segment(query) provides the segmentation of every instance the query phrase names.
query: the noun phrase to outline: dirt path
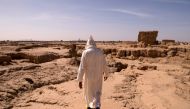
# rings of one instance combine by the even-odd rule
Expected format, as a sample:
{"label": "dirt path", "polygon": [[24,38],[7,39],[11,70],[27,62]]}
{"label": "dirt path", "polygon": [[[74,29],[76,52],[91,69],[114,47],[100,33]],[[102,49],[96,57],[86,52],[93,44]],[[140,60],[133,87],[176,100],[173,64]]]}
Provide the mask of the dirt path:
{"label": "dirt path", "polygon": [[[160,71],[156,70],[154,71],[145,71],[142,76],[138,78],[137,83],[137,89],[140,93],[141,91],[141,96],[140,101],[142,101],[143,107],[146,109],[190,109],[190,101],[186,100],[179,96],[175,94],[176,88],[176,84],[175,86],[176,80],[173,76],[168,75],[168,72]],[[173,66],[173,68],[176,68],[176,66]],[[167,67],[165,66],[159,66],[162,67]]]}
{"label": "dirt path", "polygon": [[[136,70],[126,70],[122,72],[112,74],[107,81],[104,82],[103,88],[102,105],[102,109],[190,109],[190,101],[187,100],[175,94],[176,87],[175,85],[176,79],[163,70],[151,70],[143,71],[135,69]],[[42,87],[37,89],[30,93],[27,93],[21,97],[15,100],[15,104],[13,109],[85,109],[85,103],[83,94],[83,90],[79,90],[76,80],[71,81],[55,85],[51,85]],[[158,67],[163,67],[162,65]]]}
{"label": "dirt path", "polygon": [[[83,94],[83,90],[81,90],[79,89],[76,81],[74,80],[72,81],[66,82],[61,84],[48,86],[37,89],[31,93],[23,95],[21,98],[17,99],[17,101],[19,101],[13,109],[38,109],[36,108],[43,109],[84,109],[85,107],[85,103]],[[110,97],[115,90],[114,86],[117,84],[120,84],[124,78],[125,77],[121,74],[113,74],[108,80],[104,82],[103,90],[102,103],[102,109],[120,109],[122,103],[116,102]]]}

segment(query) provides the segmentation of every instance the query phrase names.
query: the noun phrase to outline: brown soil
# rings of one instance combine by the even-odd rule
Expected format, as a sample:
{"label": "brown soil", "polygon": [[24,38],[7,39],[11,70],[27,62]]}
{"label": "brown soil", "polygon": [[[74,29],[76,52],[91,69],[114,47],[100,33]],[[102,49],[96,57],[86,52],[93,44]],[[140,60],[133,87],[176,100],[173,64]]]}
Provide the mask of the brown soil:
{"label": "brown soil", "polygon": [[[118,50],[131,49],[129,44],[121,43],[117,43],[114,45],[110,43],[103,44],[99,42],[98,47],[105,50],[107,55],[107,59],[110,69],[114,69],[107,81],[104,82],[103,86],[102,105],[102,109],[190,109],[190,67],[189,49],[189,45],[181,46],[174,46],[180,48],[175,54],[174,56],[167,56],[154,58],[141,56],[139,57],[133,58],[125,56],[121,58],[117,56],[117,52],[121,52]],[[68,43],[64,44],[59,44],[55,43],[44,46],[32,46],[32,48],[24,47],[19,47],[19,44],[17,46],[3,45],[0,46],[1,54],[4,55],[9,52],[17,52],[33,54],[48,52],[59,54],[59,58],[54,58],[46,62],[47,61],[37,64],[32,62],[26,58],[13,58],[10,63],[5,65],[0,65],[0,109],[38,109],[85,109],[85,102],[83,94],[83,90],[79,89],[76,80],[78,64],[71,64],[71,62],[75,63],[74,57],[65,57],[66,53],[69,55]],[[84,44],[77,43],[78,51],[82,51]],[[114,48],[117,50],[107,50]],[[16,51],[18,47],[20,51]],[[155,48],[162,49],[157,47]]]}

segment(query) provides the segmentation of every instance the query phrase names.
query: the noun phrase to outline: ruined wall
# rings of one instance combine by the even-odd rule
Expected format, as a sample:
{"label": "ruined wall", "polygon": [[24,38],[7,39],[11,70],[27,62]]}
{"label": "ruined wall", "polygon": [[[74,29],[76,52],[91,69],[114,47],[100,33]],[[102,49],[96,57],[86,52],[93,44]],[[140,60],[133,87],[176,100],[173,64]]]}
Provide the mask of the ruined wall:
{"label": "ruined wall", "polygon": [[153,45],[157,44],[156,41],[157,43],[156,39],[158,34],[158,31],[140,31],[138,35],[138,42],[144,43],[145,46],[149,45]]}
{"label": "ruined wall", "polygon": [[175,40],[171,40],[165,39],[164,40],[163,39],[161,43],[164,45],[173,44],[175,44]]}

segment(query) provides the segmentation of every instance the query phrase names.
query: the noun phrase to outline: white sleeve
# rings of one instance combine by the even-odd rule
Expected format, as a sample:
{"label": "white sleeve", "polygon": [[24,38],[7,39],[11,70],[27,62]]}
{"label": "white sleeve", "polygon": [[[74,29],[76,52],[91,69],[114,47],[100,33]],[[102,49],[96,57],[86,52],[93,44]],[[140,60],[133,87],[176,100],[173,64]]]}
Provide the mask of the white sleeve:
{"label": "white sleeve", "polygon": [[103,69],[104,77],[108,77],[109,75],[109,69],[107,65],[106,58],[103,54]]}
{"label": "white sleeve", "polygon": [[84,73],[86,72],[86,55],[85,51],[83,51],[81,59],[80,65],[78,70],[77,81],[82,82]]}

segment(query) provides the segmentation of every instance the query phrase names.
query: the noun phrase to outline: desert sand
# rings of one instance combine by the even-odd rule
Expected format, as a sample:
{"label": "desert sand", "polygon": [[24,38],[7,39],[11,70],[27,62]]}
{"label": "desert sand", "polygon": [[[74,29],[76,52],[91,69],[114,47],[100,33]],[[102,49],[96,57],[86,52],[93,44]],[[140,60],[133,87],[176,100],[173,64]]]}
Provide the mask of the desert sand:
{"label": "desert sand", "polygon": [[[179,43],[168,45],[158,45],[143,47],[134,42],[98,42],[97,45],[105,53],[108,66],[110,70],[110,75],[107,81],[104,81],[103,85],[102,104],[102,109],[190,109],[190,43]],[[86,109],[85,100],[83,94],[83,89],[79,89],[76,79],[78,66],[80,62],[81,53],[84,50],[85,42],[65,42],[61,41],[43,42],[27,42],[22,41],[18,42],[1,42],[0,51],[0,108],[5,109]]]}

